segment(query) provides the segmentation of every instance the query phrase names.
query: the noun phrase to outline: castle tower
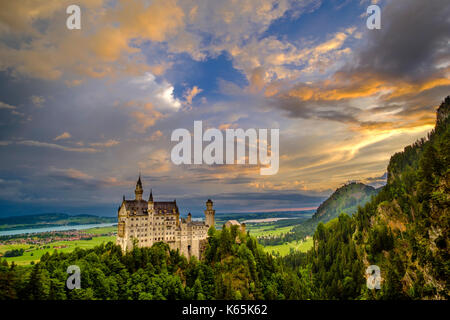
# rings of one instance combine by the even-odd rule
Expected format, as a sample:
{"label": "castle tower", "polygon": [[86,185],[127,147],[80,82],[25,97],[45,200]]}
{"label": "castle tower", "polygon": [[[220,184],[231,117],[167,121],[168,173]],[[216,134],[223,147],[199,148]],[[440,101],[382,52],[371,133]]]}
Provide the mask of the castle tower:
{"label": "castle tower", "polygon": [[138,200],[142,200],[143,191],[141,179],[141,177],[139,174],[139,178],[136,184],[135,195],[135,199]]}
{"label": "castle tower", "polygon": [[206,203],[206,210],[204,211],[205,215],[205,224],[210,227],[215,225],[215,217],[214,219],[215,214],[215,210],[213,210],[213,203],[209,198],[208,201]]}

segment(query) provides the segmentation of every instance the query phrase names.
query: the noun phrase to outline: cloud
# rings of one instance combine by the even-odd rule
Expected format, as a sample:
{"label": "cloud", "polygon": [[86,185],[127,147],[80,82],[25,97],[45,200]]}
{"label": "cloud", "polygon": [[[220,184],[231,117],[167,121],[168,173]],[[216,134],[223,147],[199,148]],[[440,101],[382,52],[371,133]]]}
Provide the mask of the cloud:
{"label": "cloud", "polygon": [[[181,101],[174,97],[174,86],[166,81],[157,82],[155,76],[147,71],[144,75],[137,77],[133,78],[130,82],[128,86],[132,87],[135,86],[138,88],[142,97],[142,93],[145,92],[145,98],[151,102],[141,100],[143,104],[147,105],[146,109],[156,109],[173,111],[177,111],[181,106]],[[134,103],[136,104],[136,100]]]}
{"label": "cloud", "polygon": [[169,172],[172,165],[168,151],[164,149],[158,149],[156,150],[152,150],[149,155],[147,155],[143,161],[138,161],[138,166],[140,170],[143,174],[158,174],[162,173]]}
{"label": "cloud", "polygon": [[[450,57],[448,46],[450,39],[450,9],[446,0],[431,0],[426,2],[419,0],[411,0],[409,1],[388,1],[382,11],[382,28],[374,32],[366,31],[367,45],[358,54],[356,62],[356,69],[362,71],[366,70],[379,72],[388,76],[412,79],[426,78],[437,71],[438,65],[444,62],[449,63]],[[355,66],[349,65],[347,69],[352,70]]]}
{"label": "cloud", "polygon": [[99,150],[92,148],[76,148],[64,146],[56,144],[37,141],[31,140],[24,140],[16,142],[16,144],[35,147],[43,147],[62,150],[72,152],[77,152],[94,153],[99,151]]}
{"label": "cloud", "polygon": [[25,114],[21,112],[17,111],[17,107],[4,103],[0,101],[0,109],[2,109],[9,110],[11,114],[17,116],[21,117],[25,117]]}
{"label": "cloud", "polygon": [[[86,0],[79,3],[83,8],[83,25],[90,26],[75,32],[69,32],[63,27],[66,16],[61,14],[70,2],[37,0],[32,3],[28,1],[21,1],[2,5],[1,11],[9,14],[0,16],[3,23],[0,29],[0,39],[9,40],[12,36],[16,41],[4,41],[0,46],[0,70],[9,70],[15,76],[21,75],[54,80],[62,77],[68,85],[78,84],[86,78],[113,77],[123,74],[136,75],[149,71],[159,75],[172,63],[174,55],[186,53],[198,61],[213,57],[227,50],[234,57],[237,48],[242,47],[251,39],[259,37],[266,31],[272,22],[289,14],[298,17],[302,12],[315,9],[320,5],[320,1],[314,0],[293,1],[289,0],[212,1],[206,0],[194,1],[158,0],[150,1],[118,1]],[[144,49],[148,43],[165,45],[165,52],[154,57],[148,57]],[[246,69],[241,63],[237,62],[237,68]],[[46,27],[35,27],[38,22]]]}
{"label": "cloud", "polygon": [[69,132],[65,132],[60,135],[54,138],[55,141],[66,139],[68,139],[72,137],[70,133]]}
{"label": "cloud", "polygon": [[5,103],[0,101],[0,109],[7,109],[12,110],[16,109],[16,107]]}
{"label": "cloud", "polygon": [[[85,187],[89,190],[97,190],[102,187],[119,187],[128,186],[136,181],[123,180],[116,177],[97,177],[78,169],[72,168],[62,169],[64,168],[58,168],[51,166],[48,170],[44,175],[52,178],[56,178],[65,185],[70,184],[70,188]],[[61,181],[61,178],[65,178],[66,181]]]}
{"label": "cloud", "polygon": [[90,143],[89,145],[93,147],[110,147],[118,145],[120,142],[117,140],[111,139],[105,142],[100,142]]}
{"label": "cloud", "polygon": [[311,75],[325,73],[331,73],[336,67],[341,65],[344,58],[348,58],[352,51],[345,43],[355,35],[355,28],[347,28],[333,34],[329,35],[327,39],[322,41],[307,41],[291,42],[273,36],[269,36],[261,38],[251,38],[242,45],[237,45],[231,48],[227,48],[233,58],[233,64],[235,68],[243,71],[246,75],[250,83],[252,92],[259,92],[266,84],[281,80],[294,80],[306,75]]}
{"label": "cloud", "polygon": [[43,103],[45,102],[45,98],[41,96],[32,95],[30,99],[31,99],[32,103],[37,107],[42,107]]}
{"label": "cloud", "polygon": [[113,9],[114,14],[110,19],[121,26],[120,31],[132,37],[137,37],[160,42],[166,40],[169,35],[175,33],[178,29],[184,25],[184,13],[175,0],[156,0],[149,5],[142,1],[120,1],[119,5]]}
{"label": "cloud", "polygon": [[150,141],[154,141],[159,140],[162,136],[163,138],[163,133],[159,130],[156,130],[150,137]]}
{"label": "cloud", "polygon": [[77,83],[81,80],[123,74],[140,74],[153,68],[146,63],[136,44],[146,41],[162,42],[184,25],[184,13],[178,6],[175,0],[156,0],[149,4],[145,1],[118,1],[114,3],[100,0],[85,0],[78,3],[83,9],[83,25],[88,26],[74,32],[69,32],[64,28],[66,16],[65,9],[71,1],[46,1],[42,0],[26,1],[2,3],[0,10],[4,14],[0,15],[0,39],[9,40],[13,37],[15,41],[2,41],[0,45],[0,70],[9,71],[15,76],[27,76],[52,80],[63,78],[68,84]]}
{"label": "cloud", "polygon": [[155,110],[154,110],[143,112],[139,111],[135,111],[130,113],[131,117],[134,119],[133,123],[134,122],[133,126],[134,130],[141,133],[145,133],[148,128],[154,126],[157,120],[164,118],[165,116],[161,113]]}
{"label": "cloud", "polygon": [[160,91],[156,96],[158,98],[163,102],[163,105],[166,105],[174,109],[174,110],[178,110],[181,106],[181,104],[179,100],[175,98],[173,93],[174,91],[174,87],[172,86],[168,86]]}
{"label": "cloud", "polygon": [[83,180],[90,180],[94,179],[94,177],[79,170],[71,168],[67,169],[60,169],[51,167],[50,171],[58,174],[59,175],[67,177],[74,179]]}
{"label": "cloud", "polygon": [[198,86],[195,86],[190,89],[187,89],[185,93],[184,92],[184,97],[186,101],[188,104],[192,104],[192,102],[193,98],[203,91],[202,89],[197,87]]}
{"label": "cloud", "polygon": [[[271,83],[266,90],[266,94],[270,99],[272,106],[286,111],[289,117],[308,119],[319,119],[344,123],[353,131],[386,134],[389,130],[393,135],[405,131],[422,131],[434,124],[435,107],[450,88],[450,56],[447,49],[450,38],[450,22],[448,18],[450,10],[443,1],[435,0],[426,5],[421,0],[408,1],[389,1],[383,9],[381,30],[364,30],[364,37],[367,41],[359,43],[359,47],[353,48],[350,59],[326,79],[315,79],[314,81],[278,82]],[[338,33],[330,40],[316,47],[309,52],[325,52],[330,49],[342,47],[344,38],[359,33],[350,27],[342,34]]]}

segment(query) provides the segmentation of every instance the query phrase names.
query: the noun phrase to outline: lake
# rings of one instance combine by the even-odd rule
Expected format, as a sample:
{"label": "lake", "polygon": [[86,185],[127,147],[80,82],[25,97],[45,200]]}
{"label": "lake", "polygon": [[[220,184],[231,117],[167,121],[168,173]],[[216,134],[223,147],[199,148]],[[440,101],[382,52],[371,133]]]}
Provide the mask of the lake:
{"label": "lake", "polygon": [[104,227],[117,225],[117,222],[113,223],[90,224],[81,225],[59,226],[47,227],[41,228],[37,228],[21,229],[4,231],[0,231],[0,236],[5,236],[21,234],[32,233],[37,233],[57,231],[80,230],[93,228],[100,227]]}

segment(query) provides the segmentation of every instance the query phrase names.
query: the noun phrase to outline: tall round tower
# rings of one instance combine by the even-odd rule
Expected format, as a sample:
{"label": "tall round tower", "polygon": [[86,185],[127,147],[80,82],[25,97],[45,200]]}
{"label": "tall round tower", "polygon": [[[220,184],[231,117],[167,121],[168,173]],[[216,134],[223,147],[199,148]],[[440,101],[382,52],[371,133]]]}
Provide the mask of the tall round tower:
{"label": "tall round tower", "polygon": [[206,225],[210,227],[215,225],[215,210],[213,210],[213,203],[209,198],[206,203],[206,210],[204,211],[206,220],[205,221]]}

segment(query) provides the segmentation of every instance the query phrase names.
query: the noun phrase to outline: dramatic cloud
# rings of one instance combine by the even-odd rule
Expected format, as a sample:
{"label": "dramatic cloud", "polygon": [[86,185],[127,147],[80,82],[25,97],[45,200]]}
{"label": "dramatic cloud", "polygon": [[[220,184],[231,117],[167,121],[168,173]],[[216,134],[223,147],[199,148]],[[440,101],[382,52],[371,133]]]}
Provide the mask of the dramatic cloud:
{"label": "dramatic cloud", "polygon": [[[450,40],[450,10],[444,1],[435,0],[426,3],[418,1],[390,1],[383,9],[383,21],[381,30],[364,30],[365,45],[355,50],[351,59],[328,79],[311,82],[299,82],[293,85],[274,84],[266,93],[273,98],[273,105],[288,112],[288,116],[309,119],[321,119],[342,122],[349,125],[353,130],[364,131],[383,131],[397,129],[413,130],[419,128],[430,128],[434,123],[434,113],[435,107],[450,89],[450,56],[448,50],[448,44]],[[335,38],[317,47],[317,52],[341,45],[342,37],[337,34]]]}
{"label": "dramatic cloud", "polygon": [[390,77],[414,80],[428,78],[441,69],[449,66],[450,60],[450,53],[448,49],[450,38],[450,8],[446,0],[433,0],[427,1],[411,0],[409,1],[389,1],[382,11],[382,28],[374,32],[366,31],[367,41],[367,46],[358,53],[358,58],[356,62],[356,68],[359,72],[366,71],[380,73]]}
{"label": "dramatic cloud", "polygon": [[[130,1],[82,0],[77,3],[82,8],[82,30],[69,30],[65,27],[67,0],[25,0],[0,2],[0,155],[2,162],[0,173],[0,201],[4,212],[18,213],[53,210],[114,214],[123,194],[132,198],[136,177],[141,171],[147,192],[151,188],[164,199],[181,198],[180,207],[201,211],[208,196],[217,201],[218,210],[297,208],[316,205],[342,183],[355,180],[379,186],[385,182],[383,175],[391,155],[426,134],[434,126],[436,105],[450,92],[450,57],[448,48],[450,32],[450,8],[444,0],[387,0],[378,2],[382,9],[382,29],[369,31],[366,27],[366,7],[375,1],[263,0],[138,0]],[[280,128],[280,170],[275,176],[259,176],[259,166],[174,165],[170,159],[172,130],[180,128],[192,129],[195,120],[202,120],[205,128]]]}

